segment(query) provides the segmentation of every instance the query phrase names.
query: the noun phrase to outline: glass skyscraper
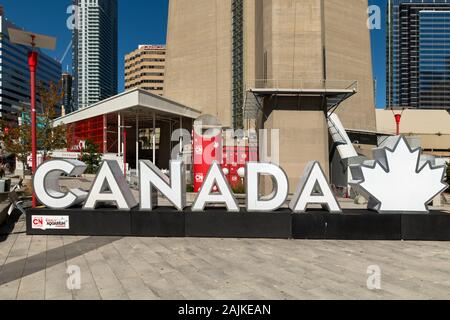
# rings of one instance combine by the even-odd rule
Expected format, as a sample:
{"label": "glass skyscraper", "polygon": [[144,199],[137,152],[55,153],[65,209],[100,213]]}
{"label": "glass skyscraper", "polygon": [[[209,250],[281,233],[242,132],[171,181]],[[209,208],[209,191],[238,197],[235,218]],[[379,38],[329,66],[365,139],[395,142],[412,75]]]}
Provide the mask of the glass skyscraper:
{"label": "glass skyscraper", "polygon": [[[21,45],[15,44],[10,41],[8,28],[18,29],[22,29],[5,18],[2,8],[0,6],[0,118],[12,122],[16,122],[23,111],[29,110],[30,98],[30,75],[28,63],[28,53],[31,48]],[[57,84],[61,78],[61,65],[58,61],[39,51],[38,67],[36,76],[38,85],[48,86],[50,82]],[[40,105],[40,99],[38,94],[37,101],[38,113]]]}
{"label": "glass skyscraper", "polygon": [[63,72],[61,82],[62,80],[62,87],[64,95],[63,98],[63,104],[65,111],[66,114],[71,112],[74,111],[73,108],[72,98],[73,78],[69,73],[64,73]]}
{"label": "glass skyscraper", "polygon": [[73,32],[73,74],[74,78],[73,103],[75,109],[87,107],[88,106],[117,94],[118,76],[118,7],[117,0],[73,0],[74,5],[78,7],[78,25]]}
{"label": "glass skyscraper", "polygon": [[387,60],[387,107],[407,107],[427,109],[450,109],[450,0],[390,0],[388,4]]}

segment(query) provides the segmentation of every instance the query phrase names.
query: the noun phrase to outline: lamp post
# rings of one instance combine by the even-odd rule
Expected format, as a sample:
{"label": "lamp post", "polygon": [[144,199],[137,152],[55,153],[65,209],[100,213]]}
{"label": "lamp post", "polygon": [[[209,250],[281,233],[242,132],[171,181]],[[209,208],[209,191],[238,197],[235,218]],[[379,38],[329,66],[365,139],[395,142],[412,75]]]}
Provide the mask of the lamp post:
{"label": "lamp post", "polygon": [[394,109],[392,109],[392,113],[393,112],[396,125],[396,135],[399,136],[400,134],[400,127],[403,113],[405,109],[402,109],[401,113],[395,113]]}
{"label": "lamp post", "polygon": [[[30,74],[30,89],[31,111],[31,123],[32,165],[32,172],[34,176],[37,169],[37,128],[36,105],[36,74],[38,63],[38,52],[34,50],[37,48],[44,48],[54,50],[56,46],[56,38],[51,37],[28,32],[16,29],[10,28],[8,30],[11,43],[14,43],[31,47],[31,50],[28,54],[28,62]],[[33,208],[37,207],[37,199],[33,190],[32,203]]]}
{"label": "lamp post", "polygon": [[400,129],[401,119],[402,115],[400,114],[395,114],[395,118],[396,126],[396,134],[397,136],[400,135]]}
{"label": "lamp post", "polygon": [[[33,35],[31,36],[32,42],[32,51],[28,55],[28,62],[30,73],[30,79],[31,93],[30,97],[31,101],[31,130],[32,140],[31,138],[32,146],[32,170],[33,176],[37,169],[37,143],[36,112],[36,73],[38,61],[38,52],[34,51],[35,43],[35,36]],[[34,190],[33,192],[32,203],[33,208],[37,207],[37,202]]]}

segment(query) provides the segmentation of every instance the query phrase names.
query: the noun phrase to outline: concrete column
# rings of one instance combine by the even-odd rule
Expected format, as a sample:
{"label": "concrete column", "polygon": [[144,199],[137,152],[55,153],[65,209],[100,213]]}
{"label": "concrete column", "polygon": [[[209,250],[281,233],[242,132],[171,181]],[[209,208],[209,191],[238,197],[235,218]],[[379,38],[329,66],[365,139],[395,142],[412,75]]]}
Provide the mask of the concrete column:
{"label": "concrete column", "polygon": [[319,161],[327,177],[329,177],[329,135],[326,117],[324,111],[324,101],[322,97],[318,96],[304,96],[300,98],[289,96],[279,96],[275,97],[266,97],[264,101],[264,112],[265,116],[264,129],[279,129],[279,142],[275,141],[271,141],[271,143],[279,143],[279,153],[280,165],[286,172],[288,176],[290,188],[290,193],[294,193],[306,166],[311,161]]}
{"label": "concrete column", "polygon": [[[290,193],[294,193],[305,168],[309,161],[319,161],[326,175],[329,176],[329,159],[328,130],[325,117],[323,111],[293,111],[277,110],[272,112],[265,124],[265,129],[279,129],[279,137],[280,165],[286,171],[289,181]],[[270,143],[277,143],[275,140]]]}

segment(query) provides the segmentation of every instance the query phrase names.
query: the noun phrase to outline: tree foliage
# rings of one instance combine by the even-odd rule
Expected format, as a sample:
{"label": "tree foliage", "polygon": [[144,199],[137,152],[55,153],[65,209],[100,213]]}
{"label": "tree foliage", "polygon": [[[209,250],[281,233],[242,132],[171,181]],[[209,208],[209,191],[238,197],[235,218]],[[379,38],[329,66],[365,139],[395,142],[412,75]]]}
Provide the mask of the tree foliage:
{"label": "tree foliage", "polygon": [[[67,148],[66,129],[66,125],[53,126],[53,120],[59,116],[58,111],[59,105],[64,95],[61,89],[61,83],[55,84],[51,82],[47,88],[40,83],[38,88],[41,101],[40,108],[37,108],[37,115],[38,119],[37,134],[38,146],[39,150],[43,152],[44,159],[47,159],[54,150]],[[3,142],[5,151],[14,154],[19,162],[26,168],[28,158],[31,154],[32,145],[31,140],[31,115],[30,108],[26,107],[22,114],[23,119],[21,124],[7,122],[2,120],[0,124],[3,134]]]}
{"label": "tree foliage", "polygon": [[51,152],[55,150],[67,148],[66,130],[66,126],[62,124],[57,126],[53,126],[53,120],[59,116],[57,110],[64,96],[64,93],[61,89],[61,83],[58,84],[50,83],[48,89],[42,85],[39,86],[39,93],[41,100],[42,110],[43,112],[40,117],[41,121],[38,131],[38,139],[40,143],[40,148],[44,154],[44,159],[51,155]]}
{"label": "tree foliage", "polygon": [[[1,124],[3,135],[3,142],[5,151],[14,154],[19,162],[21,162],[24,168],[25,169],[26,167],[28,157],[31,155],[31,126],[27,124],[23,124],[20,126],[10,127],[8,123],[3,120]],[[24,170],[23,174],[25,175],[25,170]]]}
{"label": "tree foliage", "polygon": [[81,150],[81,154],[80,161],[84,162],[87,166],[87,168],[85,171],[86,174],[96,174],[100,166],[101,160],[101,154],[98,152],[99,148],[97,145],[88,140],[87,140],[85,144],[85,147]]}

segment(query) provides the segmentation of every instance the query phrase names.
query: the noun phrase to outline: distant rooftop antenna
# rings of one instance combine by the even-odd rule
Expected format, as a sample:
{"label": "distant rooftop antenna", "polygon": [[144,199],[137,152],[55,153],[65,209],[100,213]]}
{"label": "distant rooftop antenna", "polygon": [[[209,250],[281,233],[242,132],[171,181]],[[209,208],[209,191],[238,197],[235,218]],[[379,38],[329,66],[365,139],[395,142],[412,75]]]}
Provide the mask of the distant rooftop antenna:
{"label": "distant rooftop antenna", "polygon": [[65,59],[68,53],[72,46],[72,41],[70,41],[63,55],[59,61],[62,65],[62,63]]}

